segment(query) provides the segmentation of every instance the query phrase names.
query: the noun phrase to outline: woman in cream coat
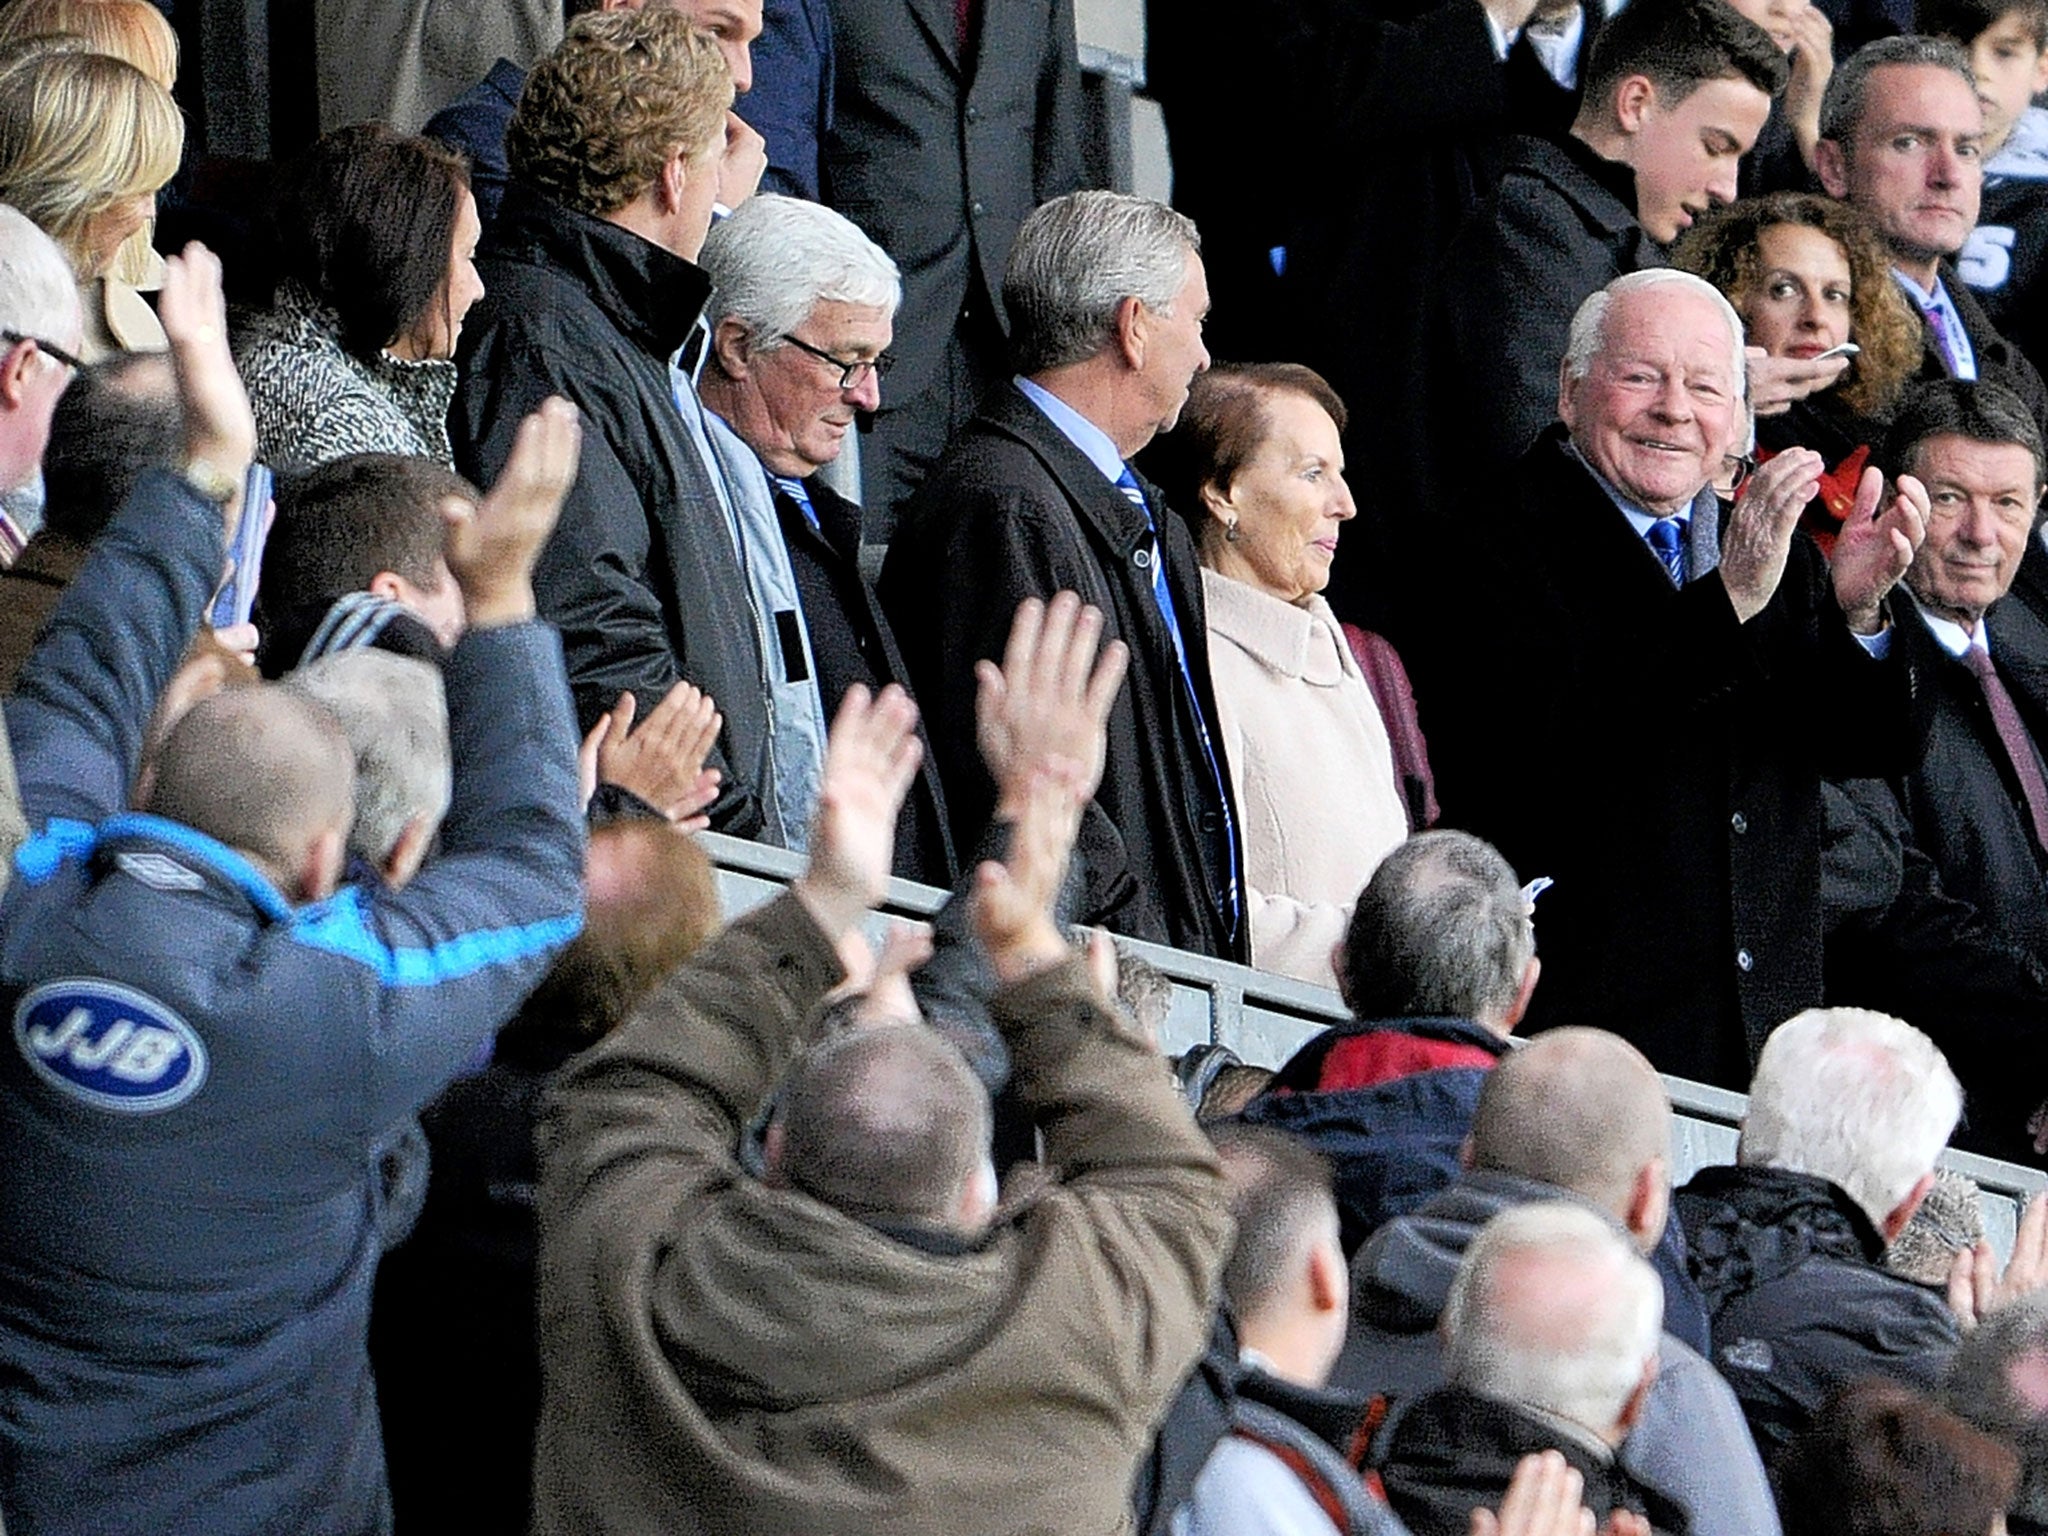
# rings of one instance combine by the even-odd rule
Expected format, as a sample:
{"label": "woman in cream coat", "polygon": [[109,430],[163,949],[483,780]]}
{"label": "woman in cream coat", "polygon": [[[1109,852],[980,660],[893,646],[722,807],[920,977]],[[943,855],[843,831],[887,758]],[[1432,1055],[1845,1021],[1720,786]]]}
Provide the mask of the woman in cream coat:
{"label": "woman in cream coat", "polygon": [[1242,836],[1252,961],[1257,967],[1334,986],[1332,950],[1344,935],[1353,902],[1379,862],[1410,830],[1386,724],[1337,620],[1322,597],[1343,526],[1357,511],[1342,474],[1343,404],[1322,377],[1297,364],[1221,365],[1198,377],[1159,467],[1176,504],[1194,523],[1202,559],[1210,667]]}

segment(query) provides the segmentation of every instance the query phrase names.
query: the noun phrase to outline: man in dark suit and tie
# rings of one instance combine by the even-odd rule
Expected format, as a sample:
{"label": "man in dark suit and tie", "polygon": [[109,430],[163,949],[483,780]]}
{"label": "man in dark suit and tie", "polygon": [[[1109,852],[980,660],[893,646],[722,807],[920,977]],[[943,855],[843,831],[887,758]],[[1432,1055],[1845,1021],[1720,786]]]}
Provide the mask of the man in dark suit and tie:
{"label": "man in dark suit and tie", "polygon": [[1209,363],[1201,332],[1209,297],[1194,224],[1161,204],[1120,194],[1087,191],[1059,199],[1034,212],[1020,230],[1003,283],[1018,377],[995,388],[907,510],[884,567],[879,588],[910,668],[946,784],[956,839],[973,839],[998,808],[974,738],[978,662],[999,659],[1018,603],[1070,589],[1105,615],[1105,637],[1130,646],[1129,679],[1110,716],[1106,767],[1080,833],[1081,918],[1133,936],[1232,960],[1245,956],[1239,847],[1207,662],[1205,613],[1193,541],[1185,525],[1129,467],[1129,459],[1177,419],[1193,376]]}
{"label": "man in dark suit and tie", "polygon": [[863,498],[869,542],[887,542],[895,512],[930,470],[989,385],[1003,378],[1006,325],[1000,289],[1005,262],[1022,220],[1036,205],[1085,185],[1080,140],[1082,110],[1073,0],[832,0],[835,73],[834,121],[823,151],[824,199],[884,247],[902,271],[905,289],[890,396],[862,437]]}
{"label": "man in dark suit and tie", "polygon": [[1978,220],[1983,180],[1983,111],[1965,51],[1947,39],[1907,35],[1869,43],[1837,68],[1824,97],[1815,169],[1829,195],[1851,202],[1871,219],[1890,251],[1895,279],[1923,320],[1923,379],[1995,380],[2019,398],[2044,432],[2048,432],[2048,387],[2023,353],[1998,332],[1951,264]]}
{"label": "man in dark suit and tie", "polygon": [[[890,258],[843,217],[815,203],[761,193],[714,227],[701,257],[714,291],[706,316],[712,344],[698,383],[718,473],[745,527],[749,563],[784,554],[796,601],[773,612],[772,668],[779,684],[808,685],[822,719],[831,719],[851,685],[876,691],[910,681],[879,600],[860,570],[860,510],[816,478],[840,453],[857,412],[879,403],[901,286]],[[936,764],[928,749],[898,822],[895,874],[948,887],[958,873]]]}
{"label": "man in dark suit and tie", "polygon": [[1491,840],[1525,878],[1552,877],[1534,913],[1545,975],[1524,1027],[1576,1023],[1620,1032],[1665,1072],[1740,1088],[1768,1031],[1820,997],[1822,773],[1884,775],[1908,757],[1908,674],[1887,627],[1885,600],[1920,542],[1925,493],[1908,477],[1886,498],[1880,475],[1868,474],[1830,565],[1795,526],[1824,469],[1819,454],[1789,449],[1755,471],[1725,514],[1713,483],[1730,479],[1747,434],[1741,324],[1724,298],[1697,278],[1668,269],[1625,275],[1590,297],[1574,317],[1558,390],[1562,426],[1549,429],[1443,553],[1460,574],[1412,668],[1446,821]]}

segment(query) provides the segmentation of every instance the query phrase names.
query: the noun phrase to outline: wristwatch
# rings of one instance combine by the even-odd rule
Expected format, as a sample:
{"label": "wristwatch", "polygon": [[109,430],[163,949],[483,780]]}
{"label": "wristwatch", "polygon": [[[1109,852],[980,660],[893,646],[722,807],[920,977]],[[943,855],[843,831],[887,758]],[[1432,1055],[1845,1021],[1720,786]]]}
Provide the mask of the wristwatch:
{"label": "wristwatch", "polygon": [[205,458],[194,456],[183,461],[177,472],[200,497],[224,506],[241,490],[241,479],[229,474]]}

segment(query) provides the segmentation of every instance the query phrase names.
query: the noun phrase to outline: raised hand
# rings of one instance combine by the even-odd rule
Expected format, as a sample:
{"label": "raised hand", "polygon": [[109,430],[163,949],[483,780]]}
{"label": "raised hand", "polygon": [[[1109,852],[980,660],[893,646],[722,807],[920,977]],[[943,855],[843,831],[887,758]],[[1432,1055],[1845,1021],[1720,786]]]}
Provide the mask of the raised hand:
{"label": "raised hand", "polygon": [[560,514],[563,501],[574,481],[580,456],[581,428],[575,406],[552,396],[522,422],[505,467],[479,505],[451,497],[441,504],[447,526],[445,558],[462,591],[470,629],[514,623],[534,616],[531,571]]}
{"label": "raised hand", "polygon": [[2037,1291],[2048,1282],[2048,1194],[2038,1194],[2029,1201],[2019,1221],[2011,1256],[2002,1275],[1997,1270],[1996,1259],[1988,1242],[1980,1241],[1973,1249],[1960,1250],[1953,1261],[1948,1284],[1948,1300],[1962,1328],[1967,1332],[1998,1307]]}
{"label": "raised hand", "polygon": [[635,731],[636,699],[630,691],[621,694],[613,708],[600,717],[584,741],[582,752],[586,804],[600,782],[630,791],[681,831],[700,830],[709,825],[709,818],[698,814],[716,798],[721,773],[703,766],[723,724],[711,698],[687,682],[677,682]]}
{"label": "raised hand", "polygon": [[718,169],[717,201],[729,210],[737,207],[755,193],[768,164],[765,139],[734,112],[727,111],[724,144]]}
{"label": "raised hand", "polygon": [[1523,1457],[1517,1465],[1497,1514],[1480,1507],[1472,1511],[1468,1536],[1595,1536],[1595,1518],[1583,1505],[1583,1476],[1555,1450]]}
{"label": "raised hand", "polygon": [[865,687],[850,687],[829,730],[817,813],[810,833],[808,867],[791,886],[826,935],[835,942],[884,894],[892,865],[897,817],[921,758],[921,744],[915,733],[917,708],[899,686],[892,685],[873,697]]}
{"label": "raised hand", "polygon": [[[181,253],[167,258],[158,308],[170,348],[180,398],[187,458],[202,460],[240,485],[255,454],[256,429],[248,396],[234,364],[228,341],[220,261],[206,247],[194,242]],[[232,532],[240,512],[240,489],[223,510],[227,526]]]}
{"label": "raised hand", "polygon": [[1904,474],[1896,480],[1890,502],[1880,511],[1884,477],[1875,467],[1866,469],[1860,481],[1856,500],[1838,535],[1829,563],[1837,601],[1854,631],[1875,635],[1883,626],[1882,601],[1894,585],[1905,575],[1925,537],[1930,507],[1928,493],[1917,478]]}
{"label": "raised hand", "polygon": [[1080,767],[1084,800],[1092,798],[1100,782],[1106,751],[1106,720],[1128,666],[1128,649],[1120,640],[1101,646],[1103,615],[1070,592],[1060,592],[1048,604],[1029,598],[1018,606],[1000,669],[988,661],[977,662],[976,739],[997,787],[997,819],[1012,820],[1020,812],[1036,773],[1056,761]]}
{"label": "raised hand", "polygon": [[973,927],[1000,981],[1008,982],[1062,961],[1071,953],[1054,916],[1056,903],[1087,796],[1082,792],[1086,780],[1080,764],[1055,759],[1033,773],[1011,825],[1010,847],[1005,861],[983,863],[976,873],[970,911]]}
{"label": "raised hand", "polygon": [[1794,403],[1835,384],[1849,368],[1851,361],[1848,357],[1809,359],[1771,357],[1763,348],[1746,348],[1747,369],[1752,410],[1757,417],[1783,414]]}
{"label": "raised hand", "polygon": [[1720,575],[1739,620],[1746,623],[1767,605],[1779,585],[1799,517],[1817,490],[1826,465],[1819,454],[1802,448],[1785,450],[1759,467],[1743,488],[1723,532]]}

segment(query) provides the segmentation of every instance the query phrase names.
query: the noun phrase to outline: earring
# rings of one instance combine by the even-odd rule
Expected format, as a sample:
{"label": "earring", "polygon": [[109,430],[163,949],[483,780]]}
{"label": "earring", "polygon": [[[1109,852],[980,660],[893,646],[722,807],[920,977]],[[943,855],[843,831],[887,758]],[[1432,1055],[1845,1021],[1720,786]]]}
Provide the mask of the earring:
{"label": "earring", "polygon": [[1227,543],[1236,543],[1240,541],[1239,521],[1233,517],[1226,525],[1224,537]]}

